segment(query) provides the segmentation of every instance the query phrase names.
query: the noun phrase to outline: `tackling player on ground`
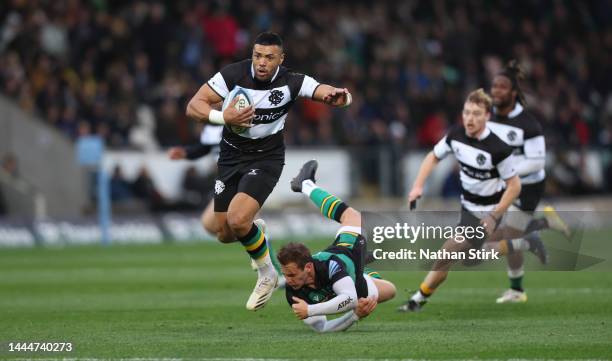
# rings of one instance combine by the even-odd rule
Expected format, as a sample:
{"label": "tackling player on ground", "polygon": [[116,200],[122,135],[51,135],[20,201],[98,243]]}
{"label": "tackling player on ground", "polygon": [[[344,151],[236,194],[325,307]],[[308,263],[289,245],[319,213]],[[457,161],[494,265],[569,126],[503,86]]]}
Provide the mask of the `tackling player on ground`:
{"label": "tackling player on ground", "polygon": [[[343,226],[338,230],[334,243],[323,251],[312,255],[305,245],[297,243],[291,243],[281,248],[278,257],[286,282],[286,297],[296,316],[318,332],[331,332],[345,330],[357,321],[371,313],[379,302],[384,302],[394,297],[396,290],[392,283],[378,278],[377,273],[364,270],[366,251],[365,239],[361,234],[361,214],[333,195],[315,185],[315,177],[317,162],[313,160],[304,164],[300,172],[291,182],[292,191],[304,193],[319,209],[323,216],[337,221]],[[334,320],[327,320],[326,315],[346,313]]]}
{"label": "tackling player on ground", "polygon": [[[278,282],[278,275],[272,264],[263,230],[254,223],[254,218],[275,186],[282,172],[285,152],[283,130],[288,111],[299,97],[305,97],[337,107],[350,106],[351,96],[347,89],[321,84],[307,75],[291,72],[283,66],[284,56],[282,40],[277,34],[268,32],[258,35],[254,42],[252,58],[226,66],[199,89],[187,106],[187,115],[192,118],[216,124],[224,124],[215,190],[214,207],[217,227],[215,231],[219,240],[226,243],[239,241],[258,266],[258,281],[245,307],[250,310],[257,310],[263,307],[270,298]],[[234,99],[224,111],[214,110],[212,105],[222,102],[235,87],[240,87],[249,94],[254,104],[240,111],[234,107],[238,99]]]}

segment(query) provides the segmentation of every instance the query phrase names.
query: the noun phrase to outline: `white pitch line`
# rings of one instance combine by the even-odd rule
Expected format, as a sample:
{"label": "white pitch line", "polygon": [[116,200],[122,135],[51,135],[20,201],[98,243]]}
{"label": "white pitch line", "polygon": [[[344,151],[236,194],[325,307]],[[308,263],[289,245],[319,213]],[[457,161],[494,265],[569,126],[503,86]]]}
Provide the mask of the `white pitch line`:
{"label": "white pitch line", "polygon": [[[120,358],[116,359],[108,358],[37,358],[33,359],[24,358],[20,359],[12,359],[15,361],[231,361],[299,361],[304,359],[266,358]],[[611,361],[608,359],[553,359],[555,358],[541,359],[512,358],[508,359],[442,359],[444,361]],[[350,359],[354,361],[430,361],[427,359]],[[312,361],[330,361],[336,359],[309,359]],[[440,359],[435,359],[439,361]]]}

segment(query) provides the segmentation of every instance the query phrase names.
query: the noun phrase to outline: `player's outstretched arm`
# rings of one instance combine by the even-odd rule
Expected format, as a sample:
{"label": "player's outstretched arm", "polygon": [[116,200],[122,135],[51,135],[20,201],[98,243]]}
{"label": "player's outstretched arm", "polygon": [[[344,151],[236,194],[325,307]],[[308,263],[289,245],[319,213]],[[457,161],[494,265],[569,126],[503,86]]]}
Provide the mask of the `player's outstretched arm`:
{"label": "player's outstretched arm", "polygon": [[355,308],[357,304],[357,294],[354,282],[348,275],[335,282],[332,286],[334,292],[337,296],[328,301],[322,303],[307,305],[307,317],[321,315],[325,315],[342,313]]}
{"label": "player's outstretched arm", "polygon": [[315,332],[323,333],[344,331],[361,319],[368,316],[376,307],[378,302],[374,296],[370,296],[367,298],[360,298],[356,307],[355,310],[350,311],[339,317],[328,321],[326,316],[312,316],[303,320],[305,324],[312,328]]}
{"label": "player's outstretched arm", "polygon": [[327,320],[327,316],[312,316],[307,318],[302,321],[307,325],[315,331],[319,333],[339,332],[347,329],[360,319],[353,311],[350,311],[339,317],[332,320]]}
{"label": "player's outstretched arm", "polygon": [[212,145],[205,145],[200,143],[185,146],[173,147],[168,150],[168,157],[172,160],[183,160],[181,159],[194,160],[203,157],[209,153],[212,149]]}
{"label": "player's outstretched arm", "polygon": [[495,230],[501,219],[504,214],[513,202],[519,195],[521,191],[521,183],[516,171],[516,158],[510,153],[509,155],[499,162],[496,166],[500,176],[504,181],[506,186],[501,198],[495,208],[491,213],[481,220],[481,224],[486,228],[487,235],[491,236]]}
{"label": "player's outstretched arm", "polygon": [[505,180],[506,188],[499,203],[497,204],[493,213],[496,217],[501,218],[503,215],[520,194],[521,190],[521,185],[520,178],[517,175]]}
{"label": "player's outstretched arm", "polygon": [[422,196],[424,185],[427,179],[435,167],[439,162],[439,160],[436,156],[432,150],[427,155],[423,160],[411,190],[409,194],[408,201],[410,203],[416,200]]}
{"label": "player's outstretched arm", "polygon": [[352,96],[347,88],[336,88],[326,84],[320,84],[316,89],[312,97],[313,100],[325,103],[332,106],[339,107],[345,107],[349,106],[352,102]]}

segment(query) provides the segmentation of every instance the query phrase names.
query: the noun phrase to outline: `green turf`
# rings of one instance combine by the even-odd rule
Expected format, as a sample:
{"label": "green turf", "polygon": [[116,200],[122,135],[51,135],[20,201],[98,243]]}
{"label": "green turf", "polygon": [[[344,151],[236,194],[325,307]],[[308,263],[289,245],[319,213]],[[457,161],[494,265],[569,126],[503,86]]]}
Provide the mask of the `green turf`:
{"label": "green turf", "polygon": [[[345,333],[316,335],[295,319],[286,303],[282,292],[278,292],[264,310],[254,313],[243,308],[255,281],[255,273],[250,270],[247,256],[239,245],[199,244],[185,245],[86,247],[55,249],[0,250],[0,358],[191,358],[253,358],[338,359],[399,358],[422,359],[503,359],[516,358],[561,359],[612,358],[612,272],[534,272],[525,276],[530,302],[520,305],[495,305],[494,300],[508,284],[504,272],[455,272],[420,314],[401,314],[394,311],[407,294],[405,289],[418,287],[424,272],[385,272],[384,276],[398,285],[399,297],[379,306],[374,314]],[[74,344],[72,353],[7,353],[7,341],[68,341]],[[316,242],[313,248],[323,247],[324,243]]]}

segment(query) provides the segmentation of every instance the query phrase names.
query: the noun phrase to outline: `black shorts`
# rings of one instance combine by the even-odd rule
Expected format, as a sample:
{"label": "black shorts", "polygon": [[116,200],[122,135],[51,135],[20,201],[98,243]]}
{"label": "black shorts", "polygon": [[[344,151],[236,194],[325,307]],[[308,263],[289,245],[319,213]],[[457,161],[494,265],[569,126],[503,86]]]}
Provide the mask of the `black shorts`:
{"label": "black shorts", "polygon": [[[458,225],[464,227],[469,226],[475,228],[481,226],[481,220],[473,214],[473,213],[462,207],[461,212],[461,217]],[[481,248],[483,244],[487,238],[486,234],[482,237],[478,235],[480,233],[476,233],[477,234],[472,237],[465,239],[475,248]]]}
{"label": "black shorts", "polygon": [[523,211],[533,213],[537,207],[543,195],[545,187],[545,180],[537,183],[529,184],[522,185],[521,190],[519,197],[515,200],[514,205]]}
{"label": "black shorts", "polygon": [[274,188],[282,172],[284,165],[284,160],[281,159],[277,160],[254,160],[245,162],[241,162],[235,165],[218,165],[218,176],[215,183],[214,202],[214,212],[227,212],[230,202],[237,193],[243,192],[254,198],[258,202],[261,207]]}

